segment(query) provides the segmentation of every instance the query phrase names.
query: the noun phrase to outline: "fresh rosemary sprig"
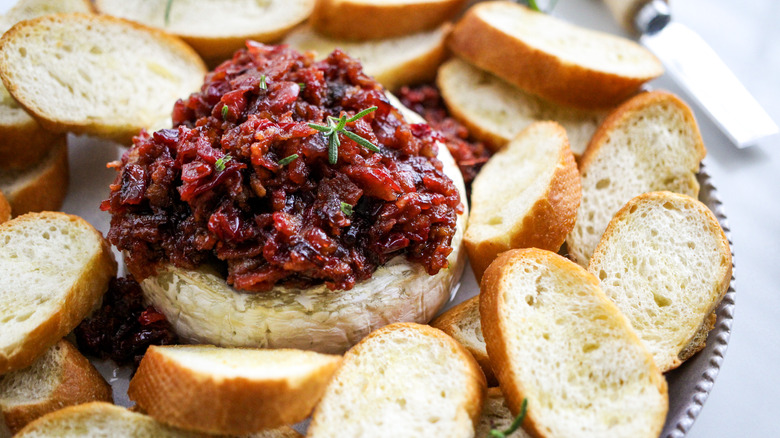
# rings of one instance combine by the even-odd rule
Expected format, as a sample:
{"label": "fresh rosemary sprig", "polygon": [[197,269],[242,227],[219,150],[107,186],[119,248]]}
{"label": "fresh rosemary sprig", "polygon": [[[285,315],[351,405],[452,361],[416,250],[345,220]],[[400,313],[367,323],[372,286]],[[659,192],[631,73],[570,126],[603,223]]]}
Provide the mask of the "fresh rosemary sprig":
{"label": "fresh rosemary sprig", "polygon": [[347,123],[351,123],[356,121],[370,113],[378,109],[374,106],[363,110],[350,118],[343,114],[339,119],[329,116],[327,118],[327,125],[320,125],[309,122],[308,126],[321,132],[327,137],[329,142],[328,153],[329,164],[336,164],[338,159],[338,149],[340,145],[339,133],[343,135],[364,147],[374,152],[380,152],[380,150],[376,145],[354,133],[345,129]]}
{"label": "fresh rosemary sprig", "polygon": [[293,161],[299,157],[299,155],[297,154],[292,154],[278,161],[279,166],[281,167],[285,166]]}
{"label": "fresh rosemary sprig", "polygon": [[348,203],[342,201],[340,204],[340,208],[343,214],[347,216],[348,216],[352,215],[353,211],[353,206]]}
{"label": "fresh rosemary sprig", "polygon": [[224,171],[227,162],[232,160],[232,158],[229,154],[220,158],[215,162],[214,166],[217,171],[220,172]]}
{"label": "fresh rosemary sprig", "polygon": [[169,24],[170,18],[170,13],[173,0],[168,0],[166,4],[164,15],[164,22],[166,26]]}
{"label": "fresh rosemary sprig", "polygon": [[526,415],[527,411],[527,397],[522,400],[521,410],[519,414],[514,420],[508,429],[504,431],[500,431],[495,429],[492,429],[489,434],[489,437],[494,438],[506,438],[513,433],[519,429]]}

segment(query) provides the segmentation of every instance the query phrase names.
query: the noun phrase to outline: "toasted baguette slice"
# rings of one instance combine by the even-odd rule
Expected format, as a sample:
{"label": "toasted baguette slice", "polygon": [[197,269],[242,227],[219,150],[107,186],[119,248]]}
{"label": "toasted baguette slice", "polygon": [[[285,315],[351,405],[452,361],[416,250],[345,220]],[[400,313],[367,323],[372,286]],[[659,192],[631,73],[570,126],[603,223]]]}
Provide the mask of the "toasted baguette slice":
{"label": "toasted baguette slice", "polygon": [[519,412],[523,399],[528,399],[528,410],[523,426],[531,435],[543,437],[657,437],[663,427],[668,406],[666,381],[628,321],[600,289],[597,279],[580,266],[554,253],[533,248],[508,251],[500,256],[486,271],[481,284],[480,312],[487,349],[508,405],[515,416]]}
{"label": "toasted baguette slice", "polygon": [[315,0],[229,0],[223,1],[177,0],[170,3],[170,9],[166,12],[169,2],[163,1],[129,2],[122,0],[96,0],[96,7],[102,13],[124,18],[155,27],[180,37],[211,63],[220,62],[231,57],[234,51],[243,48],[246,40],[253,40],[266,43],[277,41],[294,27],[308,18],[314,6]]}
{"label": "toasted baguette slice", "polygon": [[331,382],[315,411],[307,434],[310,438],[359,436],[382,437],[473,437],[475,425],[479,417],[485,392],[485,378],[477,363],[463,347],[441,331],[426,325],[411,323],[396,323],[384,327],[372,333],[346,353],[343,364]]}
{"label": "toasted baguette slice", "polygon": [[[514,417],[507,406],[502,393],[499,387],[494,387],[488,389],[481,417],[475,431],[475,438],[489,437],[491,430],[505,431],[510,427],[514,419]],[[521,427],[513,433],[505,437],[509,438],[526,438],[531,437]]]}
{"label": "toasted baguette slice", "polygon": [[0,190],[0,223],[7,221],[11,218],[11,209],[10,205],[5,197]]}
{"label": "toasted baguette slice", "polygon": [[627,317],[638,334],[653,355],[655,362],[662,371],[673,369],[705,346],[706,336],[712,326],[713,314],[728,288],[732,270],[732,261],[729,243],[715,216],[704,204],[690,197],[668,192],[654,192],[641,195],[628,202],[612,219],[593,255],[588,270],[601,280],[601,287]]}
{"label": "toasted baguette slice", "polygon": [[430,325],[443,331],[460,343],[477,361],[485,375],[488,386],[496,386],[497,384],[486,349],[481,327],[479,309],[479,297],[475,296],[453,307],[432,321]]}
{"label": "toasted baguette slice", "polygon": [[446,58],[445,39],[450,28],[448,24],[433,30],[389,39],[366,42],[355,42],[331,39],[315,33],[309,26],[303,26],[288,35],[284,42],[297,49],[317,52],[318,58],[323,58],[330,54],[334,49],[339,48],[361,61],[365,73],[375,78],[389,90],[393,91],[405,85],[431,81],[435,78],[437,69]]}
{"label": "toasted baguette slice", "polygon": [[0,74],[11,95],[47,129],[57,132],[73,131],[127,141],[142,128],[153,129],[169,125],[172,107],[176,100],[199,88],[205,73],[205,65],[192,49],[177,38],[137,24],[108,16],[77,14],[63,14],[42,17],[17,24],[0,39]]}
{"label": "toasted baguette slice", "polygon": [[99,302],[107,287],[109,279],[115,275],[117,266],[109,245],[102,235],[83,219],[62,213],[45,212],[24,215],[0,225],[0,297],[0,375],[28,366],[76,326]]}
{"label": "toasted baguette slice", "polygon": [[581,156],[596,129],[606,116],[606,111],[585,111],[552,103],[520,89],[499,78],[460,59],[453,58],[442,65],[439,69],[436,81],[446,105],[452,116],[468,127],[471,135],[484,142],[494,151],[502,147],[533,122],[550,120],[558,122],[564,127],[575,157]]}
{"label": "toasted baguette slice", "polygon": [[[37,162],[41,161],[55,144],[59,135],[44,130],[11,96],[5,87],[0,82],[0,171],[7,170],[17,170],[31,167]],[[88,13],[93,11],[91,3],[87,0],[19,0],[4,16],[0,17],[0,33],[4,33],[17,22],[34,18],[43,15],[66,12],[81,12]]]}
{"label": "toasted baguette slice", "polygon": [[91,402],[58,410],[44,416],[29,424],[14,437],[28,438],[69,437],[90,438],[129,437],[192,438],[204,436],[200,434],[175,429],[158,422],[148,416],[130,411],[124,408],[103,402]]}
{"label": "toasted baguette slice", "polygon": [[503,1],[481,3],[470,8],[453,30],[447,44],[453,52],[475,65],[494,74],[527,91],[557,103],[582,108],[608,108],[613,107],[637,92],[642,84],[661,75],[664,71],[661,63],[646,49],[630,40],[612,35],[582,28],[543,13],[533,11],[516,3]]}
{"label": "toasted baguette slice", "polygon": [[12,27],[16,23],[45,15],[74,12],[87,13],[93,13],[95,10],[90,0],[17,0],[13,7],[0,17],[0,31],[3,33]]}
{"label": "toasted baguette slice", "polygon": [[65,135],[59,135],[55,144],[41,161],[29,168],[18,170],[0,170],[0,191],[4,193],[11,207],[12,216],[18,216],[29,212],[50,211],[59,210],[67,193],[69,182],[69,171],[68,152]]}
{"label": "toasted baguette slice", "polygon": [[430,30],[455,17],[465,5],[468,0],[386,0],[382,1],[364,0],[318,0],[310,19],[311,26],[319,33],[334,38],[348,40],[363,40],[392,38]]}
{"label": "toasted baguette slice", "polygon": [[694,197],[698,197],[699,185],[695,176],[706,153],[699,130],[690,108],[673,94],[656,91],[638,95],[614,110],[598,129],[580,162],[580,171],[582,179],[582,199],[574,228],[567,238],[567,244],[570,256],[582,266],[586,266],[607,225],[617,211],[631,199],[643,193],[662,190],[680,193]]}
{"label": "toasted baguette slice", "polygon": [[559,249],[574,225],[574,220],[581,196],[578,170],[563,127],[554,122],[536,122],[525,129],[514,139],[488,161],[474,180],[472,186],[472,207],[464,240],[475,277],[479,280],[487,267],[500,253],[513,248],[533,247],[555,251]]}
{"label": "toasted baguette slice", "polygon": [[243,434],[294,423],[306,418],[322,395],[329,380],[341,362],[341,357],[300,350],[284,349],[277,350],[222,348],[210,346],[152,346],[148,350],[129,386],[128,395],[148,414],[159,421],[180,428],[210,433]]}
{"label": "toasted baguette slice", "polygon": [[53,346],[29,367],[6,374],[0,381],[0,410],[11,433],[17,432],[28,423],[41,416],[64,407],[94,401],[112,402],[112,389],[90,362],[69,342],[63,339]]}

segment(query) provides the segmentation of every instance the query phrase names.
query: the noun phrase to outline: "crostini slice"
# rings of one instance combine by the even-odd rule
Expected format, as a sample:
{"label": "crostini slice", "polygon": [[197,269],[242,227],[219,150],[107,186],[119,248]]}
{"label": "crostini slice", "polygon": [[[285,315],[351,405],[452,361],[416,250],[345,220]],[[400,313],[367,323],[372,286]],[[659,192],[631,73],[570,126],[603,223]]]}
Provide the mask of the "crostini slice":
{"label": "crostini slice", "polygon": [[675,368],[705,346],[707,334],[713,327],[716,318],[714,313],[729,287],[732,270],[732,259],[729,243],[715,216],[703,203],[688,196],[667,192],[653,192],[641,195],[631,200],[617,213],[608,226],[591,259],[588,270],[600,280],[601,288],[617,305],[630,322],[653,356],[656,363],[663,372]]}
{"label": "crostini slice", "polygon": [[94,227],[79,217],[55,212],[26,214],[0,225],[0,297],[0,375],[29,366],[50,347],[76,327],[87,314],[93,310],[106,290],[110,278],[116,275],[117,266],[108,243]]}
{"label": "crostini slice", "polygon": [[494,74],[524,90],[560,104],[587,109],[605,109],[617,105],[637,92],[642,84],[663,74],[664,70],[659,60],[645,48],[628,39],[605,33],[582,28],[547,14],[535,11],[514,2],[494,1],[479,3],[469,9],[453,30],[447,45],[457,55],[475,65]]}
{"label": "crostini slice", "polygon": [[312,417],[307,436],[313,438],[353,436],[390,437],[473,437],[475,425],[481,412],[485,389],[485,379],[476,361],[462,346],[443,332],[430,326],[411,323],[395,323],[376,330],[347,352],[342,366],[333,378]]}
{"label": "crostini slice", "polygon": [[147,414],[163,423],[184,429],[207,433],[247,434],[270,428],[297,423],[308,416],[322,395],[331,377],[341,363],[341,356],[289,349],[258,349],[224,348],[204,345],[150,346],[129,386],[128,394]]}
{"label": "crostini slice", "polygon": [[63,339],[53,346],[30,366],[4,375],[0,381],[0,413],[11,433],[16,433],[27,424],[39,417],[67,406],[96,401],[112,402],[112,391],[110,386],[89,361],[67,340]]}
{"label": "crostini slice", "polygon": [[452,58],[443,64],[439,69],[436,82],[445,103],[452,116],[469,128],[470,135],[484,142],[494,151],[499,150],[531,124],[538,121],[556,121],[564,127],[573,153],[577,159],[583,154],[593,134],[607,115],[607,111],[599,110],[581,110],[551,102],[529,93],[505,81],[458,58]]}
{"label": "crostini slice", "polygon": [[663,427],[668,407],[667,383],[655,363],[626,318],[600,288],[597,279],[580,266],[552,252],[532,248],[507,251],[498,257],[486,271],[481,284],[480,313],[487,350],[507,403],[513,415],[519,414],[523,401],[527,399],[527,413],[522,427],[532,435],[544,437],[657,437]]}
{"label": "crostini slice", "polygon": [[579,173],[564,128],[555,122],[536,122],[525,129],[514,139],[488,161],[474,180],[472,186],[472,207],[464,240],[473,272],[478,281],[487,267],[502,252],[515,248],[535,247],[552,251],[558,251],[573,226],[581,195]]}

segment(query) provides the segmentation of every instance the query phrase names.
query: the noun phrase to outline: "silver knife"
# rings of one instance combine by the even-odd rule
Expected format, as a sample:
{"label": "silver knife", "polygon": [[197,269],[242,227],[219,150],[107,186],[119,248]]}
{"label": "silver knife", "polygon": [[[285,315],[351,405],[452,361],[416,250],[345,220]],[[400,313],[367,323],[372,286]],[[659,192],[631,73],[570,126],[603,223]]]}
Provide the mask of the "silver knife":
{"label": "silver knife", "polygon": [[752,145],[761,139],[778,133],[778,127],[765,111],[718,56],[700,36],[682,24],[672,21],[668,3],[663,0],[604,0],[618,22],[630,31],[641,34],[639,41],[659,58],[674,80],[691,95],[727,137],[740,149]]}

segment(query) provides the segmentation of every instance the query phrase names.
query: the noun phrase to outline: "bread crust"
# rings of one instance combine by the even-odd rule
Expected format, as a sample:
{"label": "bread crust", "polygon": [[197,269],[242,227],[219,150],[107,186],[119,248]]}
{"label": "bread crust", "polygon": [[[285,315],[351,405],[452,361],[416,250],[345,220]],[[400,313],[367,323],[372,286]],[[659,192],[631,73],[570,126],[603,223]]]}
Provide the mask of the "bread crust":
{"label": "bread crust", "polygon": [[[654,363],[650,354],[644,347],[628,321],[620,312],[617,307],[599,288],[598,279],[583,268],[557,254],[535,248],[514,249],[503,253],[487,268],[480,284],[480,310],[483,332],[485,337],[487,350],[498,379],[507,404],[513,415],[518,415],[529,391],[521,382],[516,373],[517,364],[510,357],[507,349],[508,339],[503,327],[507,324],[518,324],[520,321],[508,321],[503,318],[501,309],[504,305],[503,291],[507,286],[504,275],[518,258],[528,258],[561,270],[570,270],[587,286],[594,288],[599,301],[624,326],[632,341],[644,351],[647,366],[651,373],[651,380],[666,403],[662,414],[656,420],[654,430],[648,431],[647,436],[658,436],[663,426],[668,406],[668,390],[666,381]],[[540,423],[534,408],[530,407],[522,424],[523,429],[533,437],[546,437],[550,435],[544,425]]]}
{"label": "bread crust", "polygon": [[20,170],[33,166],[44,158],[54,146],[60,142],[62,135],[49,132],[45,130],[31,117],[20,108],[15,110],[21,113],[21,120],[0,121],[0,172],[7,170]]}
{"label": "bread crust", "polygon": [[271,378],[253,378],[242,376],[229,377],[201,372],[178,362],[164,353],[165,348],[150,346],[128,388],[128,396],[140,406],[150,416],[160,422],[184,429],[212,433],[247,434],[270,428],[296,423],[307,417],[321,397],[331,377],[341,363],[341,356],[332,356],[319,367],[306,376],[290,376]]}
{"label": "bread crust", "polygon": [[[636,93],[643,83],[661,75],[664,70],[656,59],[657,68],[638,77],[597,70],[562,59],[555,55],[539,49],[497,28],[482,17],[479,12],[491,8],[518,8],[529,14],[542,14],[509,2],[487,2],[471,7],[456,25],[448,41],[448,47],[456,54],[475,65],[496,75],[522,89],[554,102],[583,109],[605,109],[616,105]],[[626,40],[630,44],[636,44]]]}
{"label": "bread crust", "polygon": [[61,369],[51,370],[59,374],[58,384],[52,393],[45,398],[32,403],[16,405],[2,410],[6,424],[12,433],[16,433],[29,423],[44,415],[65,407],[93,401],[113,402],[112,389],[95,368],[70,342],[63,339],[56,344],[62,350]]}
{"label": "bread crust", "polygon": [[397,37],[432,29],[454,18],[462,9],[468,0],[439,0],[415,1],[397,0],[393,2],[375,2],[363,0],[318,0],[309,21],[312,27],[323,34],[336,38],[351,40],[367,40]]}
{"label": "bread crust", "polygon": [[101,425],[105,435],[99,436],[109,436],[108,433],[114,433],[118,436],[150,436],[170,438],[194,438],[202,435],[170,428],[159,423],[147,416],[109,403],[97,401],[64,408],[48,414],[27,425],[16,436],[20,438],[28,436],[61,436],[82,429],[86,430],[93,425]]}
{"label": "bread crust", "polygon": [[444,332],[457,341],[472,355],[479,365],[485,376],[488,387],[498,386],[498,383],[492,369],[490,360],[485,350],[475,348],[460,340],[461,337],[460,322],[465,319],[469,318],[475,307],[478,313],[479,303],[479,296],[477,295],[453,307],[438,317],[430,323],[431,326]]}
{"label": "bread crust", "polygon": [[67,194],[69,183],[69,171],[68,150],[66,144],[66,139],[65,135],[59,135],[49,154],[50,156],[43,159],[50,161],[44,169],[38,169],[36,165],[31,169],[13,172],[19,175],[19,179],[28,178],[26,172],[35,177],[25,184],[13,183],[7,188],[6,195],[11,208],[11,212],[14,217],[31,212],[48,211],[55,211],[59,210]]}
{"label": "bread crust", "polygon": [[21,92],[20,85],[25,79],[16,77],[10,71],[10,63],[3,53],[12,41],[24,40],[24,32],[29,28],[51,24],[85,21],[95,25],[121,27],[125,31],[136,31],[149,34],[163,45],[185,57],[198,71],[200,76],[206,75],[206,67],[202,60],[194,50],[180,39],[163,31],[131,21],[106,15],[74,13],[43,16],[18,23],[5,33],[0,41],[0,77],[8,91],[31,116],[46,130],[57,133],[72,132],[78,134],[89,134],[126,144],[142,129],[151,127],[134,124],[128,119],[108,121],[98,121],[87,118],[81,120],[64,118],[52,113],[45,103],[40,102]]}
{"label": "bread crust", "polygon": [[[489,240],[479,240],[467,230],[464,240],[473,272],[478,282],[492,261],[502,252],[515,248],[533,247],[553,251],[558,251],[574,225],[581,197],[580,175],[564,129],[557,122],[536,122],[518,134],[517,139],[530,134],[536,130],[549,130],[561,139],[561,145],[558,151],[557,164],[544,194],[537,199],[523,218],[518,218],[509,235]],[[492,160],[499,158],[498,153]],[[478,174],[475,184],[480,179]]]}
{"label": "bread crust", "polygon": [[1,191],[0,194],[0,224],[7,221],[11,219],[11,208],[7,200]]}
{"label": "bread crust", "polygon": [[[723,267],[719,275],[712,284],[713,287],[709,294],[710,302],[706,309],[701,315],[702,321],[690,335],[689,340],[677,351],[670,351],[664,361],[655,360],[663,373],[676,368],[706,346],[706,341],[709,331],[713,329],[717,318],[716,312],[722,300],[729,288],[732,276],[732,254],[728,240],[717,219],[707,206],[689,196],[665,191],[645,193],[634,198],[618,211],[607,227],[590,260],[588,269],[592,274],[597,275],[600,266],[604,263],[605,253],[611,240],[623,221],[630,215],[638,204],[662,200],[669,202],[681,203],[695,207],[705,220],[705,225],[710,233],[717,236],[718,240],[721,244],[718,251]],[[642,292],[636,290],[631,292],[637,294]]]}
{"label": "bread crust", "polygon": [[11,221],[0,224],[0,234],[22,222],[43,219],[66,220],[80,223],[90,231],[100,243],[100,249],[91,259],[85,262],[81,274],[64,296],[62,306],[45,321],[26,335],[27,336],[8,351],[0,351],[0,375],[29,365],[44,352],[76,327],[94,308],[106,290],[110,278],[116,275],[117,265],[109,244],[94,227],[78,216],[55,212],[28,213]]}

